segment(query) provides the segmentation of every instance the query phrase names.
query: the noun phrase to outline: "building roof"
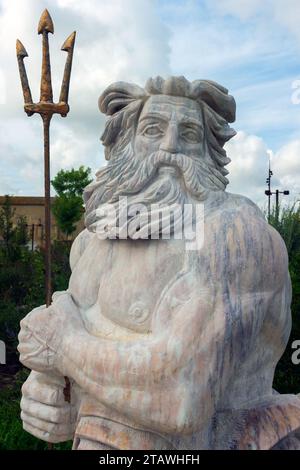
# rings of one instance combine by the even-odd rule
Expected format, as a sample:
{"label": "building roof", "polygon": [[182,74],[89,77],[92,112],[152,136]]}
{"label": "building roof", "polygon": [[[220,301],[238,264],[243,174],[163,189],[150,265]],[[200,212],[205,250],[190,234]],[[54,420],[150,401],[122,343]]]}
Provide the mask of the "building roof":
{"label": "building roof", "polygon": [[[36,196],[9,196],[12,205],[15,206],[44,206],[44,197]],[[6,196],[0,196],[0,205],[3,205]],[[51,202],[53,202],[55,198],[51,196]]]}

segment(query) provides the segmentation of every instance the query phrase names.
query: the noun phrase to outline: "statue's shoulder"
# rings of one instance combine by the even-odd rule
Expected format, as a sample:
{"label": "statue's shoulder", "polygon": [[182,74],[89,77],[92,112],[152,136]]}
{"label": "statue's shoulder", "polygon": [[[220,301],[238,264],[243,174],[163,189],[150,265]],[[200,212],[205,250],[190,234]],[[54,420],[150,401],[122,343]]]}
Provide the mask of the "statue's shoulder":
{"label": "statue's shoulder", "polygon": [[70,253],[70,259],[69,259],[71,270],[73,270],[77,262],[80,258],[88,245],[95,236],[95,234],[86,229],[85,229],[79,233],[75,239],[72,245]]}
{"label": "statue's shoulder", "polygon": [[231,218],[239,217],[243,215],[250,217],[252,220],[256,220],[263,221],[267,224],[266,219],[264,215],[258,206],[251,200],[245,196],[237,194],[226,192],[223,196],[222,202],[220,205],[220,210],[223,214]]}
{"label": "statue's shoulder", "polygon": [[242,231],[249,236],[261,241],[261,237],[268,237],[271,241],[277,239],[283,240],[279,234],[267,221],[266,217],[258,206],[248,198],[239,194],[229,193],[226,192],[216,211],[217,217],[219,222],[224,228],[225,233],[227,228]]}
{"label": "statue's shoulder", "polygon": [[209,240],[209,249],[219,253],[223,253],[223,257],[227,264],[229,269],[245,269],[253,265],[261,267],[261,273],[265,268],[269,270],[270,264],[274,262],[274,270],[277,274],[281,274],[283,278],[286,275],[288,260],[287,252],[285,244],[279,233],[268,223],[264,215],[257,205],[246,197],[229,193],[225,193],[224,197],[216,205],[205,232],[205,239]]}

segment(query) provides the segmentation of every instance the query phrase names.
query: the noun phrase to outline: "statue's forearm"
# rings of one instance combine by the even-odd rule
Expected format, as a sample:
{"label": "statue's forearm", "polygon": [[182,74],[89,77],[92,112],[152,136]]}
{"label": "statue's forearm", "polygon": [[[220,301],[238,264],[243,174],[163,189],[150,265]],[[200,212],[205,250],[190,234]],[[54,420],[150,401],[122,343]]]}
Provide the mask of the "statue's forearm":
{"label": "statue's forearm", "polygon": [[[159,342],[149,341],[147,345],[121,345],[96,338],[88,336],[89,340],[89,348],[85,348],[84,354],[76,354],[75,348],[69,349],[69,354],[74,354],[74,360],[70,361],[68,355],[64,356],[65,373],[73,378],[83,390],[107,406],[116,410],[139,425],[155,431],[168,433],[189,432],[193,418],[189,405],[192,401],[188,399],[189,387],[185,384],[176,379],[175,363],[171,360],[166,358],[165,354],[158,351],[161,346]],[[80,348],[79,343],[87,338],[85,334],[79,338],[76,334],[77,343],[71,340],[74,346]]]}
{"label": "statue's forearm", "polygon": [[179,377],[183,370],[197,355],[199,351],[199,318],[201,318],[198,302],[191,301],[171,316],[169,322],[164,324],[164,328],[153,325],[151,335],[141,335],[133,341],[108,339],[94,336],[88,333],[82,324],[74,322],[69,322],[69,327],[62,337],[60,348],[61,364],[61,373],[77,380],[75,375],[79,369],[86,379],[103,386],[120,387],[142,390],[148,390],[154,387],[166,388],[177,383]]}
{"label": "statue's forearm", "polygon": [[[163,349],[161,341],[145,340],[143,342],[123,344],[94,337],[85,332],[71,335],[64,341],[62,361],[62,367],[63,373],[74,379],[83,390],[104,404],[119,411],[124,415],[142,425],[158,430],[171,433],[184,430],[180,426],[187,426],[188,420],[181,422],[184,403],[190,403],[187,399],[188,387],[176,379],[178,363],[175,358],[168,355],[166,344]],[[88,349],[83,345],[88,344]]]}
{"label": "statue's forearm", "polygon": [[167,340],[164,336],[157,339],[151,337],[132,342],[124,342],[99,338],[91,335],[82,329],[79,333],[77,330],[67,334],[63,341],[61,353],[63,373],[76,379],[73,375],[77,370],[81,370],[88,380],[94,381],[103,385],[120,386],[134,386],[138,387],[150,385],[153,383],[167,383],[170,377],[174,378],[174,373],[178,367],[178,361],[174,355],[176,346],[174,342]]}
{"label": "statue's forearm", "polygon": [[140,426],[155,431],[169,433],[188,432],[193,424],[194,417],[189,408],[190,400],[187,399],[188,393],[187,389],[183,386],[173,384],[165,388],[159,386],[140,389],[134,387],[102,385],[85,374],[83,370],[75,369],[74,376],[79,386],[89,395],[109,408],[114,409],[129,420]]}

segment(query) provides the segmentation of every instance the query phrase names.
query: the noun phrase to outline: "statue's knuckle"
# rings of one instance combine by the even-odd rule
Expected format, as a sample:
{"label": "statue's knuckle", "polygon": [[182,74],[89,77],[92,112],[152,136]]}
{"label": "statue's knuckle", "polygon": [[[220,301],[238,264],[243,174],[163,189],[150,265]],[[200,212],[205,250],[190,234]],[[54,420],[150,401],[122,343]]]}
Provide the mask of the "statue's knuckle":
{"label": "statue's knuckle", "polygon": [[63,409],[64,408],[51,406],[49,412],[49,416],[51,416],[51,421],[56,424],[60,423],[64,421],[64,413]]}
{"label": "statue's knuckle", "polygon": [[27,408],[27,404],[25,400],[24,401],[24,397],[23,396],[20,403],[20,407],[21,411],[26,411],[28,407]]}

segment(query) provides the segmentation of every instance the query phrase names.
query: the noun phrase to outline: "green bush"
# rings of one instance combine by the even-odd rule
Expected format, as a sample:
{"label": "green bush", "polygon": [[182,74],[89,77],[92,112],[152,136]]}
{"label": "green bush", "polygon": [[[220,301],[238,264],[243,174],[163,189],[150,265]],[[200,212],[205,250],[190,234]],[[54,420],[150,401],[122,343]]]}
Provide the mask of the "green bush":
{"label": "green bush", "polygon": [[[22,247],[17,250],[10,250],[9,255],[5,249],[0,249],[0,338],[9,345],[16,345],[17,336],[19,331],[19,324],[21,319],[31,310],[37,306],[44,304],[45,300],[45,283],[44,260],[44,254],[43,250],[30,251],[26,248]],[[52,284],[54,292],[67,289],[70,274],[69,259],[70,243],[55,242],[52,247]]]}
{"label": "green bush", "polygon": [[[47,449],[47,443],[35,438],[23,430],[20,415],[21,386],[26,379],[29,372],[20,365],[18,358],[17,345],[21,319],[35,307],[45,303],[45,253],[42,248],[31,252],[26,245],[27,241],[26,222],[25,218],[19,218],[15,227],[12,221],[14,213],[11,207],[10,198],[6,197],[4,206],[0,211],[0,237],[2,238],[0,246],[0,339],[6,343],[6,365],[0,365],[0,450],[9,449]],[[66,290],[70,276],[69,255],[71,243],[55,242],[51,246],[52,258],[52,281],[53,291]],[[58,449],[67,449],[71,447],[70,443],[53,446]]]}
{"label": "green bush", "polygon": [[[13,240],[0,248],[0,339],[5,341],[7,349],[7,365],[0,367],[0,371],[4,372],[10,384],[1,389],[1,379],[0,383],[0,450],[35,449],[47,449],[47,443],[35,438],[23,430],[20,415],[21,386],[26,379],[29,372],[20,365],[18,358],[17,346],[20,320],[35,307],[44,303],[45,291],[44,250],[29,251],[25,246],[16,245]],[[53,290],[63,290],[67,288],[70,275],[69,260],[70,243],[55,242],[52,246],[52,280]],[[54,446],[54,449],[71,449],[71,443],[65,443]],[[17,374],[13,375],[19,369]]]}
{"label": "green bush", "polygon": [[291,277],[293,294],[291,307],[292,317],[292,330],[286,350],[278,364],[275,372],[274,383],[274,388],[282,393],[300,393],[300,365],[294,365],[290,359],[294,350],[291,347],[294,340],[300,340],[300,206],[294,203],[291,207],[280,208],[278,217],[274,208],[269,219],[269,223],[280,233],[286,244],[289,257],[289,269]]}

